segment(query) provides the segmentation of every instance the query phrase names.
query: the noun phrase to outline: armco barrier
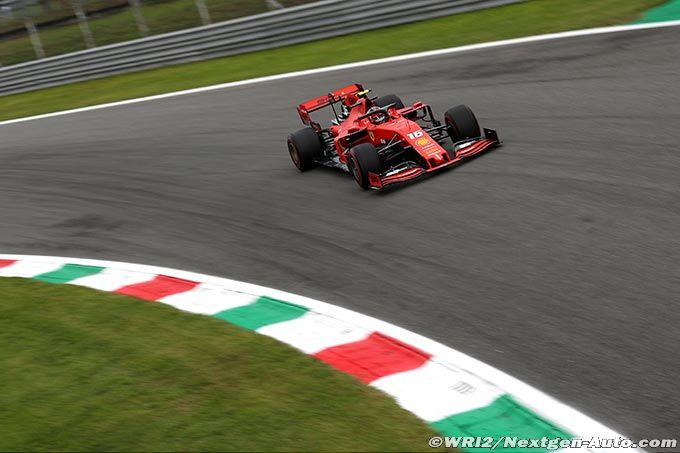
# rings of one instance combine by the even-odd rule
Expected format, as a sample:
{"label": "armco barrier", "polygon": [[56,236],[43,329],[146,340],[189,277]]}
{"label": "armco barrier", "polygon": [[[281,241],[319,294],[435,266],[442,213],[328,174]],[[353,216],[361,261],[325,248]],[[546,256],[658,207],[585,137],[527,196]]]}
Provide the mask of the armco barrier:
{"label": "armco barrier", "polygon": [[9,94],[148,68],[250,52],[343,35],[389,26],[520,2],[526,0],[327,0],[180,31],[62,55],[0,68],[0,95]]}

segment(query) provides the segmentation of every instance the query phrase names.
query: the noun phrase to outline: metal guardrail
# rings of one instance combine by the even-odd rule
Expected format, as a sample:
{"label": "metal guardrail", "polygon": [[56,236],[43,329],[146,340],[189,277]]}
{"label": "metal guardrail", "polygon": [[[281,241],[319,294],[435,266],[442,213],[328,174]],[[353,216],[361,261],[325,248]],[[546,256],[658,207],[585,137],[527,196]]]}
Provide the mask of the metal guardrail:
{"label": "metal guardrail", "polygon": [[[8,94],[166,65],[232,55],[311,41],[427,19],[521,2],[526,0],[327,0],[180,31],[62,55],[0,68],[0,94]],[[380,43],[367,43],[367,45],[380,45]]]}

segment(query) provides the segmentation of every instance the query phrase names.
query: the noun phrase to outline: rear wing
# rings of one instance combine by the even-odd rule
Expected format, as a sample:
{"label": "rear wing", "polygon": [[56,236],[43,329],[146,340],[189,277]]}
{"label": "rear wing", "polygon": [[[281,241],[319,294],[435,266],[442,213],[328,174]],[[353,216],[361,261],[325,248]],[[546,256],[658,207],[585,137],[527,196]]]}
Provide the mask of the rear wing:
{"label": "rear wing", "polygon": [[297,107],[297,110],[304,125],[311,125],[317,129],[319,125],[311,120],[310,113],[328,106],[332,104],[343,100],[346,96],[364,91],[363,86],[356,83],[339,89],[322,96],[304,102]]}

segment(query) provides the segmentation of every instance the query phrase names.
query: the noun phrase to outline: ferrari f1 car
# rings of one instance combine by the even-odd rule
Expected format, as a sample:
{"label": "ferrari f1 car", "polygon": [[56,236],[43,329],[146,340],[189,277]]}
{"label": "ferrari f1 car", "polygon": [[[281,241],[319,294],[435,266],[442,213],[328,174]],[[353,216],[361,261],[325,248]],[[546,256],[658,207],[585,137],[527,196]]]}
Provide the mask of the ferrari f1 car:
{"label": "ferrari f1 car", "polygon": [[[449,109],[444,115],[444,123],[434,118],[432,108],[421,101],[409,106],[405,106],[400,98],[393,94],[377,98],[369,96],[370,91],[359,84],[353,84],[300,104],[296,110],[306,127],[289,135],[287,140],[288,150],[295,166],[301,171],[309,170],[318,164],[334,167],[350,172],[362,189],[381,189],[389,185],[415,179],[422,175],[457,164],[488,149],[501,144],[496,131],[489,129],[481,131],[475,116],[469,107],[461,105]],[[328,128],[311,119],[310,113],[331,106],[333,118]]]}

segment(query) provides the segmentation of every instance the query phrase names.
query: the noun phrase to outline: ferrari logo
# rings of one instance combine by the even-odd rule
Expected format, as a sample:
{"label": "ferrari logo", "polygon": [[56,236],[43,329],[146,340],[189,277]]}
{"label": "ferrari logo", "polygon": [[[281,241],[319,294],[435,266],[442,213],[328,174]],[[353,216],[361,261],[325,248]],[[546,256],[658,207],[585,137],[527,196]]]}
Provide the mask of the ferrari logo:
{"label": "ferrari logo", "polygon": [[374,133],[371,131],[369,131],[369,136],[371,141],[374,141],[375,140]]}

